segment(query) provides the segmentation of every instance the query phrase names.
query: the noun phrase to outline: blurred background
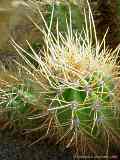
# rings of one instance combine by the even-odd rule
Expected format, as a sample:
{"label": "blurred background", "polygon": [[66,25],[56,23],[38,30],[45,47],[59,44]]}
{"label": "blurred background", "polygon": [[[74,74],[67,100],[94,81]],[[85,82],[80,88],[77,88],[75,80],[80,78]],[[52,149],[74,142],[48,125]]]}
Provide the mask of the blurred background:
{"label": "blurred background", "polygon": [[[80,31],[83,26],[84,22],[84,8],[87,8],[87,0],[0,0],[0,60],[8,58],[6,56],[9,55],[8,57],[16,52],[10,44],[10,37],[13,37],[16,42],[18,43],[23,47],[27,48],[26,42],[24,41],[28,40],[33,46],[34,47],[38,49],[42,44],[42,36],[40,32],[33,24],[30,20],[29,21],[28,15],[32,17],[35,22],[41,27],[42,27],[42,23],[43,23],[40,17],[40,16],[36,10],[36,5],[39,5],[40,9],[43,13],[45,17],[48,24],[49,24],[50,20],[50,16],[52,11],[53,2],[54,3],[55,9],[54,13],[53,30],[54,30],[55,25],[58,18],[59,22],[59,28],[63,33],[65,30],[66,17],[67,18],[69,19],[69,7],[71,8],[73,29]],[[120,1],[118,0],[89,0],[93,14],[95,22],[98,38],[101,40],[107,29],[109,26],[109,30],[108,35],[106,39],[106,42],[109,47],[114,48],[119,44],[120,40]]]}

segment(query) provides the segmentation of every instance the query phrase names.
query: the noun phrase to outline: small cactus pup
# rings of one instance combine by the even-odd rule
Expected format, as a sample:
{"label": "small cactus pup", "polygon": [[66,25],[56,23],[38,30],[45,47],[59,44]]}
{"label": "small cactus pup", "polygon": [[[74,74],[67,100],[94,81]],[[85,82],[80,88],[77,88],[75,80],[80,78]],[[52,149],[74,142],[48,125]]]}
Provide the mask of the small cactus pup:
{"label": "small cactus pup", "polygon": [[[25,129],[29,128],[30,129],[34,128],[38,126],[38,114],[40,118],[40,113],[42,113],[42,117],[44,117],[43,114],[44,111],[41,109],[40,100],[41,96],[39,93],[41,86],[39,89],[39,85],[36,82],[29,78],[30,79],[24,79],[25,77],[19,78],[16,74],[12,75],[13,74],[6,71],[1,74],[0,83],[0,102],[1,114],[3,118],[7,123],[5,124],[9,124],[6,126],[4,123],[3,127],[4,129],[4,126],[8,127],[13,127],[21,129]],[[46,115],[48,114],[46,113],[45,113]]]}
{"label": "small cactus pup", "polygon": [[[44,77],[45,82],[43,82],[48,91],[42,92],[43,100],[41,100],[41,105],[43,102],[43,106],[47,106],[47,110],[51,118],[48,124],[47,133],[51,135],[54,134],[58,138],[57,143],[62,142],[64,143],[66,147],[71,147],[78,152],[82,154],[86,154],[87,152],[94,153],[108,153],[110,145],[114,143],[117,145],[120,139],[119,134],[119,124],[120,120],[119,113],[119,104],[118,104],[115,96],[117,91],[116,84],[118,77],[118,73],[116,63],[116,59],[115,52],[117,55],[118,47],[115,51],[108,50],[105,44],[105,36],[100,44],[97,40],[92,14],[90,10],[89,17],[89,22],[85,16],[86,27],[79,33],[73,31],[71,22],[69,26],[67,23],[67,32],[63,35],[59,30],[59,25],[57,22],[56,29],[56,37],[51,31],[51,25],[43,30],[45,42],[45,48],[43,52],[43,57],[38,56],[31,47],[29,43],[28,43],[30,47],[33,52],[33,59],[37,61],[39,65],[37,69],[33,69],[38,73]],[[21,49],[14,41],[13,42],[14,47]],[[32,69],[32,65],[25,59]],[[95,43],[93,46],[93,40]],[[52,17],[51,20],[52,23]],[[35,74],[34,77],[35,80]]]}

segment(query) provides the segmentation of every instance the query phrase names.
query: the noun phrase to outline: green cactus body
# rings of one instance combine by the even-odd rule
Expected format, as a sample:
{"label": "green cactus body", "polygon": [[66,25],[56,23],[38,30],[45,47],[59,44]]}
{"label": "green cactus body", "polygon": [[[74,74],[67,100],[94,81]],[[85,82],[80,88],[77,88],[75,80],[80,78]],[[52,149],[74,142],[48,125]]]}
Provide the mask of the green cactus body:
{"label": "green cactus body", "polygon": [[[33,105],[37,104],[37,100],[38,96],[36,92],[33,88],[32,83],[33,82],[29,80],[25,80],[27,81],[23,84],[19,84],[14,86],[14,85],[9,88],[6,91],[6,95],[5,93],[7,100],[8,101],[6,101],[2,104],[4,109],[11,108],[11,110],[15,110],[14,111],[19,113],[23,115],[24,114],[30,113],[30,112],[32,105]],[[14,116],[15,118],[16,116],[16,112]]]}
{"label": "green cactus body", "polygon": [[114,113],[112,109],[113,105],[112,103],[114,86],[112,77],[108,77],[98,71],[97,71],[92,74],[92,76],[88,76],[84,78],[84,81],[82,80],[79,81],[79,86],[77,87],[72,86],[68,87],[66,87],[63,89],[58,97],[58,102],[53,103],[54,106],[57,105],[55,115],[56,113],[56,119],[57,119],[56,123],[59,123],[59,127],[60,127],[65,131],[69,130],[71,126],[73,130],[77,127],[78,131],[82,131],[89,136],[96,138],[99,134],[98,133],[102,131],[102,124],[104,124],[109,123],[110,127],[114,122]]}

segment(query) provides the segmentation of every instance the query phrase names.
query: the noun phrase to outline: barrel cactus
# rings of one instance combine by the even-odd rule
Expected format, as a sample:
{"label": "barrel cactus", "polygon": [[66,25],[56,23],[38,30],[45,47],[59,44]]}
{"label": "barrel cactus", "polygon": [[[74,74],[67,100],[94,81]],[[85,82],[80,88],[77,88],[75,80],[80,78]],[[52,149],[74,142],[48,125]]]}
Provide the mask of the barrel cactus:
{"label": "barrel cactus", "polygon": [[50,55],[47,55],[45,63],[46,67],[45,72],[48,77],[50,88],[50,94],[48,93],[49,104],[48,105],[48,110],[53,117],[54,121],[53,127],[57,128],[57,131],[59,139],[58,142],[63,140],[67,143],[67,147],[75,143],[82,143],[78,137],[81,135],[85,137],[93,139],[93,142],[100,144],[101,142],[107,144],[106,140],[114,140],[109,136],[119,136],[118,127],[119,129],[119,109],[115,99],[116,91],[114,76],[115,67],[113,63],[111,57],[110,59],[105,55],[107,51],[104,52],[97,55],[95,50],[91,49],[87,44],[84,46],[76,40],[70,39],[69,38],[60,46],[57,44],[50,44]]}

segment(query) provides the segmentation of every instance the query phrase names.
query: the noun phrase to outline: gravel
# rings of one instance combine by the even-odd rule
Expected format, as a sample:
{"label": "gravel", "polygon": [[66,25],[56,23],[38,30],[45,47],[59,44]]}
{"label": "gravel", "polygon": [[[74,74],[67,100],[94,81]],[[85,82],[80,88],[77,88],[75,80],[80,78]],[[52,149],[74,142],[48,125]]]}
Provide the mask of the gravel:
{"label": "gravel", "polygon": [[31,143],[31,138],[21,135],[20,134],[19,132],[13,133],[10,131],[9,130],[3,131],[0,128],[0,160],[73,160],[73,156],[70,150],[66,150],[64,149],[59,145],[55,145],[53,141],[50,141],[49,137],[39,142],[32,145],[30,145]]}
{"label": "gravel", "polygon": [[46,145],[45,143],[38,144],[31,147],[30,147],[27,145],[23,146],[19,144],[9,143],[2,143],[4,144],[0,144],[0,160],[72,160],[73,158],[72,159],[72,154],[68,151],[63,151],[57,148],[51,146],[51,147]]}

